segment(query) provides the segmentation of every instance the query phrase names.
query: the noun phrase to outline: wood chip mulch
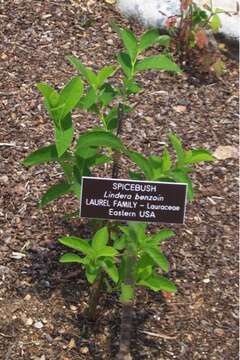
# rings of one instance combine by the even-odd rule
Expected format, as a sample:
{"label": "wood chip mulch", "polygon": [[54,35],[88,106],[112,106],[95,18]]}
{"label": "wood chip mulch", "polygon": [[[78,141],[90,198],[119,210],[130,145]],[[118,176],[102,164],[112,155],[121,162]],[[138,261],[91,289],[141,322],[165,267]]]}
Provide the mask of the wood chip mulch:
{"label": "wood chip mulch", "polygon": [[[40,211],[37,207],[38,200],[49,185],[55,183],[61,176],[59,168],[54,166],[39,166],[26,170],[20,163],[28,153],[51,141],[53,137],[52,128],[43,106],[42,100],[36,89],[36,82],[46,81],[60,88],[75,73],[64,56],[72,53],[80,57],[82,61],[97,70],[106,64],[113,63],[115,54],[121,47],[116,35],[111,31],[108,21],[113,18],[122,24],[128,25],[114,7],[102,1],[34,0],[0,0],[0,94],[1,100],[0,125],[0,358],[4,360],[51,360],[114,359],[118,346],[121,307],[115,294],[102,296],[97,323],[88,324],[82,315],[87,305],[89,289],[77,267],[65,267],[57,262],[63,249],[57,242],[58,237],[68,233],[77,235],[90,230],[78,220],[65,222],[62,214],[76,210],[78,202],[70,197],[56,202]],[[133,359],[178,360],[236,360],[238,352],[237,344],[238,322],[238,212],[237,180],[238,108],[238,76],[237,63],[229,59],[226,63],[226,73],[220,81],[202,82],[187,73],[181,76],[150,72],[138,78],[146,91],[132,99],[137,108],[125,121],[123,141],[130,146],[147,154],[160,152],[169,132],[173,131],[181,137],[186,147],[205,147],[213,152],[220,146],[229,146],[233,151],[225,160],[217,160],[213,163],[198,167],[195,176],[196,201],[188,205],[186,223],[182,226],[172,226],[177,235],[163,246],[171,263],[170,277],[178,284],[178,292],[167,300],[163,295],[144,290],[139,291],[135,311],[132,345]],[[78,133],[98,123],[92,115],[76,112],[74,119]],[[139,25],[132,25],[138,34],[143,30]],[[127,171],[123,165],[121,172],[124,177]]]}

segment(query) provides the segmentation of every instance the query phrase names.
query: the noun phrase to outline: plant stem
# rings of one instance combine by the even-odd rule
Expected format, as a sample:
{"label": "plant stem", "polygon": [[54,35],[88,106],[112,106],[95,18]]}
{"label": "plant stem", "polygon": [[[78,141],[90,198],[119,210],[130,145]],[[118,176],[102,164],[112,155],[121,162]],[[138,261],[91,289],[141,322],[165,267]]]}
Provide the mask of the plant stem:
{"label": "plant stem", "polygon": [[[119,166],[119,160],[120,154],[118,151],[114,151],[113,156],[113,163],[112,174],[112,178],[118,178]],[[118,125],[116,135],[119,137],[122,131],[123,121],[124,108],[122,103],[119,103],[118,108]]]}
{"label": "plant stem", "polygon": [[[89,306],[87,310],[87,316],[89,320],[94,321],[96,318],[96,308],[98,304],[103,284],[104,276],[103,272],[101,271],[98,277],[98,278],[92,287],[92,292],[90,297]],[[116,178],[118,177],[119,165],[119,161],[120,153],[116,151],[115,151],[113,155],[113,159],[112,178]],[[119,103],[118,110],[118,124],[117,131],[116,135],[119,136],[122,130],[123,112],[124,108],[122,103]]]}
{"label": "plant stem", "polygon": [[93,321],[97,320],[96,319],[96,308],[98,304],[100,296],[103,283],[103,274],[101,271],[100,273],[97,280],[96,281],[93,285],[92,288],[92,292],[90,298],[89,305],[87,310],[87,314],[88,320]]}
{"label": "plant stem", "polygon": [[[117,356],[116,360],[131,360],[132,358],[130,352],[130,345],[132,328],[133,308],[133,296],[131,300],[126,301],[122,301],[122,313],[121,322],[120,339],[120,343],[119,352]],[[126,252],[126,260],[125,275],[124,284],[131,286],[134,293],[135,285],[135,266],[137,259],[134,243],[134,239],[130,235],[129,241]]]}
{"label": "plant stem", "polygon": [[133,306],[132,302],[127,302],[129,303],[123,303],[122,312],[121,322],[120,339],[120,345],[118,354],[116,358],[116,360],[131,360],[132,358],[130,352],[130,346],[132,327],[132,322]]}

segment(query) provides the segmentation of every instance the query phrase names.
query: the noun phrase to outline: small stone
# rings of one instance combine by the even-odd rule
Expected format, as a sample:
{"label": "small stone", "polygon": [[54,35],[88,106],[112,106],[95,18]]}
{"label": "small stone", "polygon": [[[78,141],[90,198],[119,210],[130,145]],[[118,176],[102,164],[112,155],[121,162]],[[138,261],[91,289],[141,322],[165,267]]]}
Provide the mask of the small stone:
{"label": "small stone", "polygon": [[238,148],[235,146],[233,146],[229,145],[225,146],[219,145],[213,154],[218,160],[224,160],[229,158],[233,158],[238,159],[239,154],[238,153]]}
{"label": "small stone", "polygon": [[204,279],[203,278],[203,282],[207,284],[208,283],[210,282],[210,279],[208,278]]}
{"label": "small stone", "polygon": [[107,44],[112,46],[114,43],[112,39],[107,39],[106,42]]}
{"label": "small stone", "polygon": [[53,339],[49,334],[45,334],[45,337],[47,341],[51,343],[52,341],[53,343]]}
{"label": "small stone", "polygon": [[80,349],[80,353],[85,354],[87,354],[89,351],[88,347],[83,347],[81,348]]}
{"label": "small stone", "polygon": [[152,123],[153,122],[153,118],[149,116],[147,116],[146,115],[145,120],[147,123]]}
{"label": "small stone", "polygon": [[17,184],[14,188],[15,193],[19,194],[20,195],[24,193],[25,193],[26,189],[24,185],[22,184]]}
{"label": "small stone", "polygon": [[4,52],[1,56],[2,61],[3,60],[6,60],[8,57]]}
{"label": "small stone", "polygon": [[106,3],[112,5],[116,3],[116,0],[105,0]]}
{"label": "small stone", "polygon": [[176,112],[181,113],[182,113],[186,112],[187,108],[186,106],[182,105],[176,105],[178,106],[173,106],[173,108]]}
{"label": "small stone", "polygon": [[76,348],[76,344],[74,339],[72,338],[69,343],[68,345],[68,349],[70,349],[70,350],[74,348]]}
{"label": "small stone", "polygon": [[77,311],[77,307],[74,305],[70,305],[70,309],[73,311]]}
{"label": "small stone", "polygon": [[42,327],[44,326],[43,323],[41,321],[38,321],[34,323],[34,327],[38,329],[44,328]]}
{"label": "small stone", "polygon": [[6,184],[10,181],[9,180],[8,176],[4,175],[0,177],[0,183],[5,184]]}
{"label": "small stone", "polygon": [[33,323],[33,319],[32,318],[28,318],[25,322],[26,327],[27,326],[31,326]]}
{"label": "small stone", "polygon": [[21,259],[26,256],[25,254],[17,252],[12,252],[12,255],[11,253],[10,258],[18,260]]}
{"label": "small stone", "polygon": [[27,294],[24,298],[24,300],[29,301],[31,299],[31,295],[29,294]]}
{"label": "small stone", "polygon": [[225,334],[224,330],[220,328],[216,328],[215,330],[214,328],[214,334],[218,336],[224,336]]}
{"label": "small stone", "polygon": [[50,14],[43,14],[42,17],[42,19],[48,19],[49,18],[53,16]]}
{"label": "small stone", "polygon": [[2,276],[8,274],[10,271],[10,269],[6,266],[0,265],[0,275]]}

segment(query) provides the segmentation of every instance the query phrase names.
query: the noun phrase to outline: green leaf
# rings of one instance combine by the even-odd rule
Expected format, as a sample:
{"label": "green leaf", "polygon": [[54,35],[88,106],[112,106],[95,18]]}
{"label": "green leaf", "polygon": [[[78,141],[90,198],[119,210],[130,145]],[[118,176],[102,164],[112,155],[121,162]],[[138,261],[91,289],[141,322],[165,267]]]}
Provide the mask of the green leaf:
{"label": "green leaf", "polygon": [[86,269],[86,272],[85,272],[87,279],[90,284],[93,284],[95,281],[98,275],[98,269],[93,267],[88,266]]}
{"label": "green leaf", "polygon": [[105,155],[97,154],[97,155],[93,157],[95,158],[88,159],[88,162],[89,166],[95,166],[105,164],[111,162],[112,160],[111,158]]}
{"label": "green leaf", "polygon": [[66,178],[68,183],[70,183],[72,181],[73,177],[73,163],[69,161],[70,162],[66,161],[59,161],[60,164]]}
{"label": "green leaf", "polygon": [[146,267],[153,266],[155,262],[154,261],[145,251],[141,256],[142,257],[138,260],[137,265],[137,271],[138,269],[140,270],[144,270]]}
{"label": "green leaf", "polygon": [[220,29],[222,26],[222,24],[220,18],[216,13],[215,15],[213,15],[209,23],[211,28],[214,33],[218,33]]}
{"label": "green leaf", "polygon": [[135,180],[143,180],[142,174],[140,173],[129,170],[128,172],[130,179]]}
{"label": "green leaf", "polygon": [[128,226],[124,226],[120,225],[119,228],[128,238],[129,236],[129,227]]}
{"label": "green leaf", "polygon": [[162,276],[159,276],[155,274],[156,275],[151,275],[148,279],[142,280],[138,282],[139,285],[143,285],[149,288],[154,291],[158,291],[162,290],[168,292],[176,292],[177,289],[174,283],[166,278]]}
{"label": "green leaf", "polygon": [[82,134],[79,138],[77,143],[76,152],[78,154],[79,149],[95,146],[102,147],[100,146],[108,147],[115,150],[122,151],[123,151],[124,147],[119,138],[111,133],[109,132],[101,131],[90,131]]}
{"label": "green leaf", "polygon": [[84,259],[86,258],[82,258],[78,255],[73,253],[68,253],[64,254],[64,255],[60,257],[59,261],[62,263],[78,263],[85,264],[85,260]]}
{"label": "green leaf", "polygon": [[131,60],[128,54],[126,53],[121,53],[117,55],[117,60],[119,64],[120,64],[125,75],[129,78],[131,78],[132,74],[133,67],[132,66]]}
{"label": "green leaf", "polygon": [[143,244],[146,238],[145,232],[147,225],[146,223],[132,222],[130,222],[129,225],[129,236],[132,237],[136,238],[137,242],[141,244],[142,242]]}
{"label": "green leaf", "polygon": [[98,74],[97,77],[97,87],[100,88],[108,78],[113,76],[116,71],[116,66],[107,66],[103,68],[102,68]]}
{"label": "green leaf", "polygon": [[49,188],[46,192],[42,197],[40,201],[39,205],[41,208],[48,204],[49,202],[53,201],[66,194],[70,192],[71,192],[71,185],[67,183],[63,182],[59,182],[61,183],[58,183]]}
{"label": "green leaf", "polygon": [[117,107],[113,107],[108,113],[108,114],[104,116],[104,121],[106,125],[108,130],[113,130],[117,128],[118,122],[118,111]]}
{"label": "green leaf", "polygon": [[165,272],[168,272],[169,270],[169,264],[167,259],[163,253],[158,250],[158,249],[154,247],[149,247],[151,248],[146,248],[145,250],[150,257],[154,260],[156,264],[160,266]]}
{"label": "green leaf", "polygon": [[105,246],[100,249],[96,251],[96,258],[103,257],[115,257],[118,253],[118,251],[112,247],[110,246]]}
{"label": "green leaf", "polygon": [[97,77],[92,70],[84,66],[82,62],[76,57],[72,55],[71,56],[67,56],[67,58],[72,65],[77,69],[88,82],[93,88],[96,88],[97,84]]}
{"label": "green leaf", "polygon": [[184,160],[185,164],[192,164],[201,162],[206,161],[212,161],[215,159],[213,155],[208,151],[203,149],[198,149],[194,150],[190,150],[185,152],[185,158]]}
{"label": "green leaf", "polygon": [[26,158],[22,163],[23,163],[23,165],[28,167],[29,166],[40,164],[47,162],[56,161],[58,160],[58,155],[57,150],[55,145],[48,145],[50,146],[43,147],[33,152],[29,155]]}
{"label": "green leaf", "polygon": [[162,168],[162,160],[160,156],[154,155],[150,155],[148,159],[151,166],[155,169]]}
{"label": "green leaf", "polygon": [[91,108],[96,102],[97,101],[97,97],[95,89],[92,87],[90,87],[87,92],[85,96],[81,98],[79,104],[78,102],[78,106],[85,110],[87,110]]}
{"label": "green leaf", "polygon": [[124,45],[127,50],[132,62],[134,62],[136,58],[137,54],[138,48],[137,40],[134,34],[134,33],[129,30],[125,29],[122,29],[120,33],[120,36],[122,40]]}
{"label": "green leaf", "polygon": [[98,99],[102,106],[107,106],[116,96],[116,92],[110,84],[104,84],[98,97]]}
{"label": "green leaf", "polygon": [[137,152],[131,151],[127,151],[127,154],[130,159],[137,165],[138,165],[143,172],[147,178],[147,179],[151,180],[153,175],[152,169],[148,161],[144,156]]}
{"label": "green leaf", "polygon": [[180,68],[172,61],[166,56],[164,55],[152,55],[154,56],[146,57],[142,60],[138,61],[135,67],[135,71],[152,70],[162,70],[176,72],[181,72]]}
{"label": "green leaf", "polygon": [[139,93],[142,89],[141,86],[139,86],[136,82],[132,81],[126,86],[127,93],[130,95],[131,94],[135,94]]}
{"label": "green leaf", "polygon": [[143,269],[139,268],[138,270],[137,268],[137,282],[141,281],[139,280],[144,280],[148,278],[152,275],[153,270],[153,266],[151,265],[148,266]]}
{"label": "green leaf", "polygon": [[180,138],[179,138],[174,134],[170,133],[172,134],[169,134],[169,138],[172,145],[177,155],[178,165],[179,166],[183,165],[184,163],[185,154]]}
{"label": "green leaf", "polygon": [[163,173],[165,173],[169,171],[171,167],[172,164],[170,155],[167,149],[168,148],[164,148],[162,159],[162,169]]}
{"label": "green leaf", "polygon": [[63,105],[63,106],[59,114],[59,119],[63,119],[75,108],[79,101],[83,93],[83,84],[80,78],[81,77],[75,76],[77,77],[72,78],[62,90],[60,93],[59,101],[59,105]]}
{"label": "green leaf", "polygon": [[175,234],[172,230],[168,229],[163,229],[165,230],[162,230],[155,234],[151,237],[151,241],[157,244],[159,244],[163,241],[175,235]]}
{"label": "green leaf", "polygon": [[77,181],[75,180],[71,186],[71,191],[74,193],[78,200],[80,199],[81,189],[81,184]]}
{"label": "green leaf", "polygon": [[160,36],[158,40],[158,44],[161,46],[168,47],[171,41],[171,37],[168,35],[163,35],[161,36]]}
{"label": "green leaf", "polygon": [[96,232],[92,240],[92,246],[96,251],[100,250],[106,246],[108,242],[109,238],[108,228],[105,226]]}
{"label": "green leaf", "polygon": [[170,173],[170,175],[175,181],[176,182],[185,183],[189,186],[187,188],[188,194],[188,198],[191,202],[193,200],[194,196],[192,185],[192,181],[191,180],[188,176],[184,171],[185,170],[177,169]]}
{"label": "green leaf", "polygon": [[115,21],[111,20],[110,23],[111,28],[120,36],[118,37],[121,37],[121,33],[122,29],[121,28]]}
{"label": "green leaf", "polygon": [[45,83],[38,83],[37,86],[38,89],[41,93],[47,102],[49,107],[56,107],[59,101],[59,94],[52,87]]}
{"label": "green leaf", "polygon": [[159,31],[154,29],[151,29],[143,34],[140,39],[139,48],[138,46],[139,52],[141,52],[155,44],[159,39],[160,38]]}
{"label": "green leaf", "polygon": [[82,252],[83,254],[92,256],[93,252],[91,248],[91,247],[86,240],[81,239],[77,237],[69,236],[65,236],[67,237],[63,237],[58,240],[60,243],[66,246]]}
{"label": "green leaf", "polygon": [[127,239],[126,235],[121,235],[123,236],[117,237],[114,241],[114,248],[117,250],[123,250],[125,247],[127,240]]}
{"label": "green leaf", "polygon": [[122,283],[121,286],[121,290],[120,301],[124,303],[125,302],[127,302],[133,299],[134,297],[134,290],[132,286],[127,284]]}
{"label": "green leaf", "polygon": [[61,120],[60,121],[60,127],[57,126],[56,125],[54,129],[55,133],[55,141],[58,154],[59,157],[61,157],[69,147],[71,144],[73,138],[74,132],[71,116],[70,112],[66,117]]}
{"label": "green leaf", "polygon": [[97,152],[97,148],[93,147],[84,148],[86,147],[82,148],[79,148],[78,150],[78,154],[81,158],[86,159],[88,159],[96,156]]}
{"label": "green leaf", "polygon": [[119,275],[118,270],[116,266],[110,259],[107,259],[103,261],[103,268],[105,271],[114,282],[117,283],[119,279]]}

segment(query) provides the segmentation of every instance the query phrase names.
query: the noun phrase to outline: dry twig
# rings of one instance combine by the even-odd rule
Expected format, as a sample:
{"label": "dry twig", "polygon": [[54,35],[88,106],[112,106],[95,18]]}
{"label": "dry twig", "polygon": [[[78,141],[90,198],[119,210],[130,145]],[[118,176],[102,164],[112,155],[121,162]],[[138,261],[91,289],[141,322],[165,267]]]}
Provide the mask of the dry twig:
{"label": "dry twig", "polygon": [[155,333],[143,330],[137,330],[140,332],[147,335],[151,336],[165,339],[169,340],[173,340],[177,338],[177,336],[173,336],[172,334],[172,336],[161,333]]}

